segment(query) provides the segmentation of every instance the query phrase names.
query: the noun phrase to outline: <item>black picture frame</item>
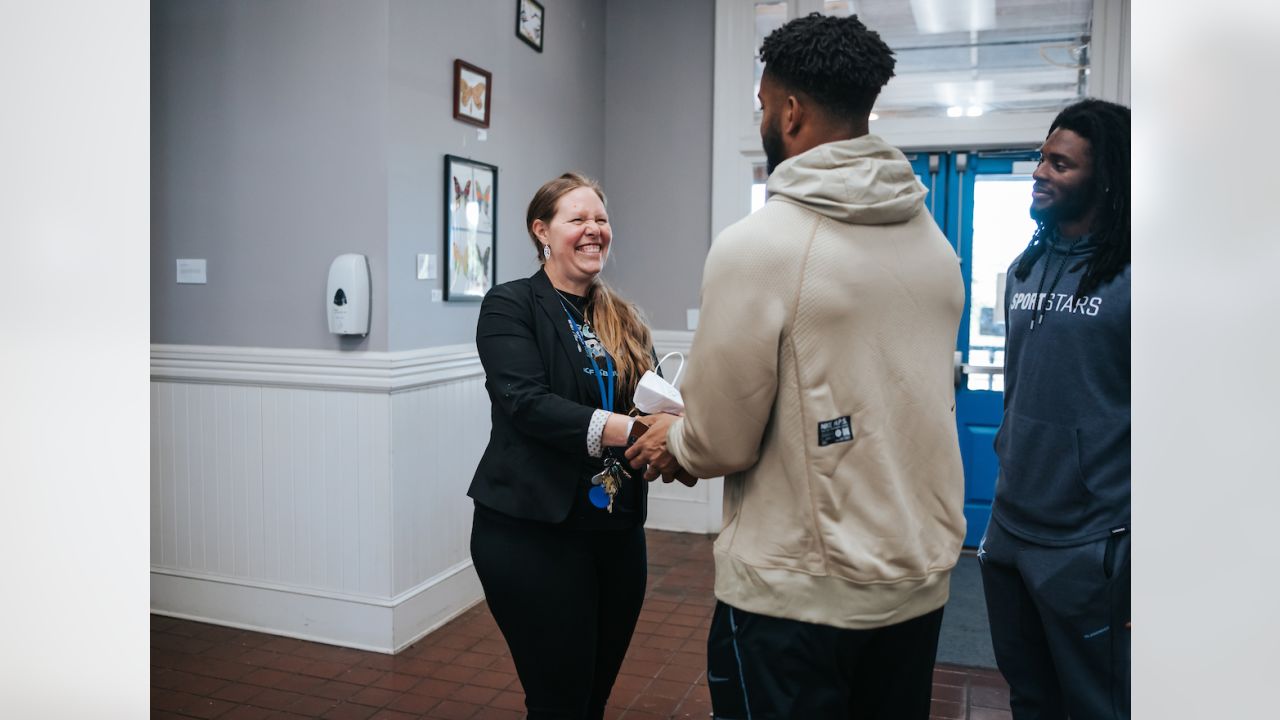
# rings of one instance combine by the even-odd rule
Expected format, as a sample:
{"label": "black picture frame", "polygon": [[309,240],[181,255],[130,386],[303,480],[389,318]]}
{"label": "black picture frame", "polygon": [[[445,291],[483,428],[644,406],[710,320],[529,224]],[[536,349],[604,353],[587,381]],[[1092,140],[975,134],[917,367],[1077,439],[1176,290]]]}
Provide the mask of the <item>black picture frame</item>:
{"label": "black picture frame", "polygon": [[445,155],[444,170],[444,247],[442,256],[443,278],[443,299],[447,302],[479,302],[495,283],[498,193],[498,166],[453,155]]}
{"label": "black picture frame", "polygon": [[492,73],[460,59],[455,59],[453,77],[453,118],[483,128],[489,128],[492,91]]}
{"label": "black picture frame", "polygon": [[518,38],[540,53],[543,51],[543,46],[545,22],[545,10],[543,5],[535,0],[516,0],[516,6],[515,31]]}

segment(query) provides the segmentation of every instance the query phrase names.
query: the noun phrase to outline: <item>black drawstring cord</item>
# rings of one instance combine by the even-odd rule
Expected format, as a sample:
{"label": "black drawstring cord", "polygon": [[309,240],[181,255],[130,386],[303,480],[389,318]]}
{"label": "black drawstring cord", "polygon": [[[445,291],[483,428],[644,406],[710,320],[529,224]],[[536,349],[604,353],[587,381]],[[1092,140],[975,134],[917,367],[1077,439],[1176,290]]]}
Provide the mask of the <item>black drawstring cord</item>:
{"label": "black drawstring cord", "polygon": [[[1054,241],[1057,237],[1056,233],[1046,248],[1047,252],[1045,262],[1037,292],[1036,303],[1036,313],[1033,313],[1033,318],[1030,327],[1031,331],[1043,323],[1045,315],[1044,302],[1046,293],[1044,293],[1044,281],[1056,250]],[[1047,294],[1052,294],[1060,281],[1069,263],[1072,252],[1083,236],[1079,236],[1072,242],[1063,256],[1053,282],[1050,286]]]}

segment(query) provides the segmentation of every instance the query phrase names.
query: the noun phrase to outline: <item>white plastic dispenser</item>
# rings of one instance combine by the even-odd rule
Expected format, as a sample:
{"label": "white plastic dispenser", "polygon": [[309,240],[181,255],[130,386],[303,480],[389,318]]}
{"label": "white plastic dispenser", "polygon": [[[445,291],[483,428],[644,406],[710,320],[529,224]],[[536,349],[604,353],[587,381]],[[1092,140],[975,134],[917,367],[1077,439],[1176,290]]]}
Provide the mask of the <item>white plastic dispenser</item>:
{"label": "white plastic dispenser", "polygon": [[334,259],[330,267],[327,290],[328,326],[331,334],[367,336],[371,309],[370,294],[370,272],[366,256],[359,254],[343,254]]}

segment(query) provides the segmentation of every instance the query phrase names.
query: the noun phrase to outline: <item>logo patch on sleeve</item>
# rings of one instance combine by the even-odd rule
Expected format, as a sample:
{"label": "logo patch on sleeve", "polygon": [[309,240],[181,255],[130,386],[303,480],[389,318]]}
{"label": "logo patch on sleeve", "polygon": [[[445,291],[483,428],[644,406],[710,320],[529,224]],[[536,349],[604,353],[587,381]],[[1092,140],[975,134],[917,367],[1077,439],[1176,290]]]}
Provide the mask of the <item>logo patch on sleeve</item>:
{"label": "logo patch on sleeve", "polygon": [[824,446],[841,442],[848,442],[853,440],[853,434],[851,429],[850,416],[845,416],[831,420],[819,422],[818,427],[819,446]]}

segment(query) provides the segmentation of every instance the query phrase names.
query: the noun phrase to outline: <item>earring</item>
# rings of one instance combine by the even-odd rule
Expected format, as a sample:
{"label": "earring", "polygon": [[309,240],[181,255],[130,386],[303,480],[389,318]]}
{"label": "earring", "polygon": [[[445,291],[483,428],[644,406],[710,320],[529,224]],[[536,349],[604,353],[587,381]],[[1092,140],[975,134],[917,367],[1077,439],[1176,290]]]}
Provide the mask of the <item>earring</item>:
{"label": "earring", "polygon": [[551,256],[551,249],[548,245],[544,244],[542,253],[544,258],[549,260]]}

